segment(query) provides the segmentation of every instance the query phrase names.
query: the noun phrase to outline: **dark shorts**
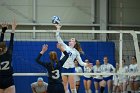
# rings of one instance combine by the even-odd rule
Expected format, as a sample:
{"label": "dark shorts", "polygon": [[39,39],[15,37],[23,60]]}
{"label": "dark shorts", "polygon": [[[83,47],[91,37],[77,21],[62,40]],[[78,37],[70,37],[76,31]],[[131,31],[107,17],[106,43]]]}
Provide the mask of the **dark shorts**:
{"label": "dark shorts", "polygon": [[69,69],[65,68],[62,67],[62,73],[75,73],[75,68],[67,68]]}
{"label": "dark shorts", "polygon": [[87,77],[83,77],[83,79],[87,81],[88,80],[92,80],[92,77],[88,78]]}
{"label": "dark shorts", "polygon": [[94,78],[94,82],[98,82],[98,83],[102,81],[102,79],[98,79]]}
{"label": "dark shorts", "polygon": [[104,82],[105,81],[112,80],[113,78],[113,76],[108,76],[110,77],[103,77]]}
{"label": "dark shorts", "polygon": [[14,85],[14,80],[12,75],[10,76],[0,77],[0,89],[5,89],[13,85]]}
{"label": "dark shorts", "polygon": [[48,84],[47,93],[65,93],[64,87],[62,83],[58,84]]}

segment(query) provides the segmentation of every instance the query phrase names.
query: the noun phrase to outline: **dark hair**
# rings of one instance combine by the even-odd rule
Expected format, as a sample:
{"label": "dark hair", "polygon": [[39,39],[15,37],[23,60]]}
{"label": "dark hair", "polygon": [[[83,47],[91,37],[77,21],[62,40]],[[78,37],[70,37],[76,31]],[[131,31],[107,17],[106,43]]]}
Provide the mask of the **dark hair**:
{"label": "dark hair", "polygon": [[6,42],[0,42],[0,48],[2,48],[2,50],[0,52],[4,52],[4,51],[6,48]]}
{"label": "dark hair", "polygon": [[84,53],[79,42],[75,39],[76,44],[75,44],[74,48],[81,54],[85,54]]}

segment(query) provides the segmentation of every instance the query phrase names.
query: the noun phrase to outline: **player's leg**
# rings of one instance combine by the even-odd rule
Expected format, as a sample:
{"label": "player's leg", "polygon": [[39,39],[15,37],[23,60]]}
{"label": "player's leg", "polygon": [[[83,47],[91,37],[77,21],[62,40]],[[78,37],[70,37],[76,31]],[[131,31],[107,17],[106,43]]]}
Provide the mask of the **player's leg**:
{"label": "player's leg", "polygon": [[106,81],[104,80],[103,79],[100,83],[100,93],[104,93],[104,90],[106,85]]}
{"label": "player's leg", "polygon": [[62,77],[64,89],[65,91],[65,93],[69,93],[68,84],[68,76],[64,75]]}
{"label": "player's leg", "polygon": [[0,89],[0,93],[4,93],[4,90],[2,89]]}
{"label": "player's leg", "polygon": [[87,81],[87,89],[88,93],[92,93],[91,88],[91,79],[90,79],[88,80]]}
{"label": "player's leg", "polygon": [[69,75],[68,80],[70,85],[71,91],[73,93],[77,93],[76,88],[76,84],[74,75]]}
{"label": "player's leg", "polygon": [[76,81],[76,87],[77,93],[78,93],[80,85],[80,81]]}
{"label": "player's leg", "polygon": [[127,84],[128,86],[127,82],[123,82],[123,93],[127,93]]}
{"label": "player's leg", "polygon": [[94,78],[94,81],[95,93],[98,93],[98,90],[99,84]]}
{"label": "player's leg", "polygon": [[139,88],[138,81],[135,81],[134,84],[134,89],[135,93],[138,93]]}
{"label": "player's leg", "polygon": [[85,93],[87,93],[87,82],[86,78],[84,78],[83,83],[84,83]]}
{"label": "player's leg", "polygon": [[5,93],[15,93],[15,85],[13,85],[11,86],[6,89],[5,88]]}
{"label": "player's leg", "polygon": [[131,81],[130,80],[129,85],[130,83],[131,93],[134,93],[134,83],[135,82]]}
{"label": "player's leg", "polygon": [[107,81],[108,93],[111,93],[112,89],[112,80],[111,79]]}

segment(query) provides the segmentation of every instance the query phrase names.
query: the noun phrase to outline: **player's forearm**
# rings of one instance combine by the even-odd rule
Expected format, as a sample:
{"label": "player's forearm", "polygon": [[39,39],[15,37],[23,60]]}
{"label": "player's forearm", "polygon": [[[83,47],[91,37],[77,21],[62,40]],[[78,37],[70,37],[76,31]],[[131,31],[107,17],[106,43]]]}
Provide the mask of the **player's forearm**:
{"label": "player's forearm", "polygon": [[59,43],[63,43],[63,41],[60,36],[60,33],[58,32],[56,32],[56,38],[58,42]]}
{"label": "player's forearm", "polygon": [[4,39],[4,34],[7,29],[7,27],[2,27],[1,38],[0,36],[0,41],[1,43]]}
{"label": "player's forearm", "polygon": [[13,47],[14,43],[13,45],[14,41],[14,33],[11,33],[10,42],[8,50],[12,51],[13,49]]}

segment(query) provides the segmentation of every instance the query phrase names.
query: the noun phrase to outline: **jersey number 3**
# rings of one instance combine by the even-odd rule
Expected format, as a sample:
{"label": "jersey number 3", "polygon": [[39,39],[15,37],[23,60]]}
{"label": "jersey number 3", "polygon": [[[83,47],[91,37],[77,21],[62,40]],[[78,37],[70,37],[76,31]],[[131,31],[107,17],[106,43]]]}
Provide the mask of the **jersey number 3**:
{"label": "jersey number 3", "polygon": [[9,61],[4,61],[6,62],[1,62],[0,65],[0,70],[8,70],[9,68]]}
{"label": "jersey number 3", "polygon": [[53,73],[52,78],[54,79],[58,79],[60,76],[59,70],[54,70],[53,72],[52,70],[52,75]]}

